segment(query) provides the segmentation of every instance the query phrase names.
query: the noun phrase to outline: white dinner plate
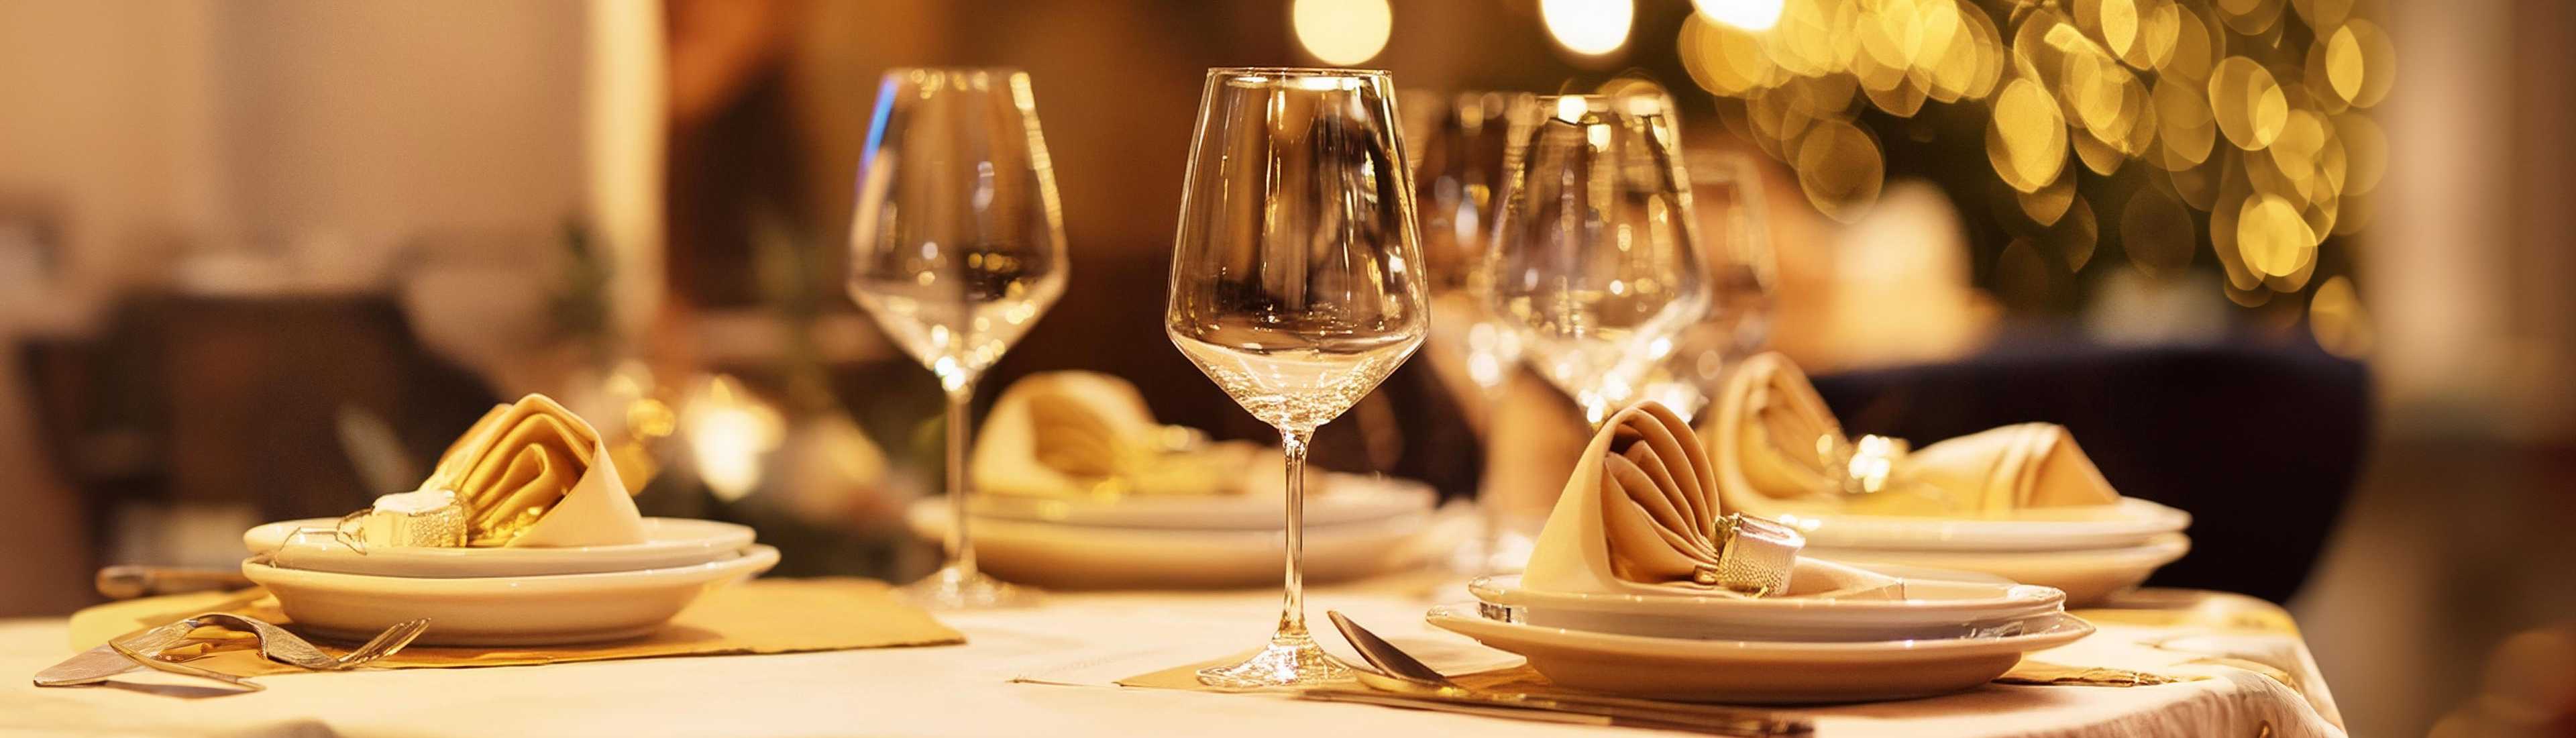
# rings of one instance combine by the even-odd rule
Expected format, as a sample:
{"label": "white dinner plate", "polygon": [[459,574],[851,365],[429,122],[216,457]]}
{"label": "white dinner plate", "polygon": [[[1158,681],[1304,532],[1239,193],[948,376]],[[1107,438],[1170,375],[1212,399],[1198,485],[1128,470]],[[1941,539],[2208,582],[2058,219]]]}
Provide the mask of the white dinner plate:
{"label": "white dinner plate", "polygon": [[1677,639],[1588,632],[1500,621],[1481,616],[1475,603],[1434,606],[1426,616],[1429,623],[1526,658],[1531,667],[1561,687],[1623,695],[1689,701],[1775,704],[1873,701],[1931,696],[1973,688],[2007,672],[2027,653],[2067,644],[2094,632],[2094,626],[2066,613],[2049,613],[2018,622],[2013,635],[1863,642],[1789,642]]}
{"label": "white dinner plate", "polygon": [[2054,551],[1928,551],[1828,548],[1809,547],[1807,554],[1866,567],[1883,564],[1960,570],[1985,573],[2028,584],[2048,586],[2065,591],[2068,608],[2089,605],[2139,585],[2157,569],[2182,557],[2191,548],[2187,535],[2170,532],[2140,545],[2092,550]]}
{"label": "white dinner plate", "polygon": [[[1283,527],[1282,499],[1276,493],[1211,495],[1132,495],[1103,500],[986,494],[973,497],[969,508],[981,518],[1121,528],[1279,530]],[[1426,484],[1383,477],[1329,473],[1306,499],[1305,514],[1308,525],[1329,525],[1382,519],[1427,511],[1433,507],[1437,496]]]}
{"label": "white dinner plate", "polygon": [[778,550],[767,545],[754,545],[716,560],[688,566],[616,572],[514,577],[456,578],[389,577],[288,569],[244,561],[243,574],[272,592],[291,621],[329,637],[363,640],[396,623],[415,618],[430,618],[429,628],[416,643],[423,645],[520,646],[594,642],[642,636],[656,630],[706,590],[756,576],[778,562]]}
{"label": "white dinner plate", "polygon": [[[1266,530],[1187,530],[1067,525],[981,517],[970,520],[978,564],[1001,579],[1053,589],[1090,589],[1278,586],[1284,560],[1283,531],[1277,527]],[[1305,527],[1305,575],[1310,582],[1342,581],[1416,566],[1435,553],[1447,552],[1439,516],[1428,511],[1360,522]],[[910,527],[929,540],[943,539],[951,521],[944,499],[925,499],[906,510]]]}
{"label": "white dinner plate", "polygon": [[2138,498],[2122,498],[2117,505],[2028,510],[2013,518],[1985,519],[1777,512],[1766,516],[1803,531],[1810,548],[1850,548],[1969,551],[2046,551],[2091,550],[2140,545],[2188,527],[2191,517],[2184,511]]}
{"label": "white dinner plate", "polygon": [[755,531],[739,524],[683,518],[645,518],[646,541],[635,544],[575,547],[376,547],[363,554],[318,536],[309,536],[291,546],[285,545],[290,533],[300,527],[329,528],[337,521],[329,517],[268,523],[247,530],[242,539],[251,553],[275,552],[272,563],[289,568],[349,574],[433,578],[534,576],[629,571],[701,564],[752,545]]}
{"label": "white dinner plate", "polygon": [[1469,591],[1483,603],[1511,609],[1511,620],[1537,626],[1666,638],[1779,641],[1867,641],[1950,638],[2062,610],[2065,594],[2045,586],[1905,579],[1900,599],[1751,598],[1687,594],[1567,593],[1523,588],[1517,576],[1480,577],[1469,584]]}

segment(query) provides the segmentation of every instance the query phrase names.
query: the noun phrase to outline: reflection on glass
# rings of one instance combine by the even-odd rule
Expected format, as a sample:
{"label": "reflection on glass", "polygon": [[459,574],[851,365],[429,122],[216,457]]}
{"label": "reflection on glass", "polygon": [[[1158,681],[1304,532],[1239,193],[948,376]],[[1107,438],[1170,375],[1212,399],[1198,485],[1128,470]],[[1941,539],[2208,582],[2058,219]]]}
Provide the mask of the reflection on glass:
{"label": "reflection on glass", "polygon": [[1639,395],[1641,381],[1673,352],[1676,334],[1702,317],[1710,300],[1699,255],[1689,184],[1680,161],[1670,101],[1658,94],[1541,96],[1516,112],[1508,183],[1488,267],[1492,286],[1488,301],[1501,320],[1520,334],[1524,352],[1545,377],[1576,400],[1596,427],[1615,408]]}
{"label": "reflection on glass", "polygon": [[[1480,412],[1468,414],[1492,423],[1509,381],[1521,368],[1520,336],[1490,310],[1487,261],[1499,195],[1507,176],[1505,161],[1511,141],[1510,111],[1530,103],[1529,93],[1469,92],[1449,95],[1425,93],[1406,99],[1406,113],[1419,123],[1407,139],[1417,158],[1415,180],[1423,243],[1438,330],[1426,345],[1445,366],[1454,366],[1476,389]],[[1482,574],[1516,569],[1530,546],[1526,536],[1507,530],[1496,517],[1502,507],[1479,493],[1484,530],[1477,545],[1462,548],[1453,563],[1464,572]],[[1491,428],[1479,428],[1490,446]]]}
{"label": "reflection on glass", "polygon": [[946,476],[953,522],[947,539],[948,562],[939,572],[906,588],[906,594],[927,605],[954,608],[1026,604],[1031,595],[981,574],[976,566],[964,496],[970,490],[963,461],[969,429],[968,406],[977,380],[1062,294],[1066,281],[1066,248],[1051,166],[1037,120],[1027,74],[1013,69],[898,69],[883,77],[862,169],[851,236],[850,292],[897,344],[937,375],[947,395]]}
{"label": "reflection on glass", "polygon": [[1758,168],[1748,155],[1730,152],[1693,152],[1687,156],[1693,206],[1696,211],[1711,280],[1713,302],[1705,320],[1685,329],[1677,339],[1675,352],[1649,377],[1643,396],[1663,403],[1688,419],[1704,406],[1729,367],[1763,348],[1769,337],[1773,312],[1775,263]]}
{"label": "reflection on glass", "polygon": [[1347,410],[1412,354],[1427,334],[1429,315],[1411,191],[1386,72],[1335,69],[1234,68],[1209,71],[1184,186],[1167,306],[1166,331],[1178,349],[1249,413],[1279,430],[1286,456],[1285,598],[1271,641],[1261,652],[1241,664],[1202,670],[1198,678],[1212,685],[1248,688],[1315,684],[1343,677],[1348,668],[1324,653],[1308,635],[1302,605],[1303,465],[1313,430]]}

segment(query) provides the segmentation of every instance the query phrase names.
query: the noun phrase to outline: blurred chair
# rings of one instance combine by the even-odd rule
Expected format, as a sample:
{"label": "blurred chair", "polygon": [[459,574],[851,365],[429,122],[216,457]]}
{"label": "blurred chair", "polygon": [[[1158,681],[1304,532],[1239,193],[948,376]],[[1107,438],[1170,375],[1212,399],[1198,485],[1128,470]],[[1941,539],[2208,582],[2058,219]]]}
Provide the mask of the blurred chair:
{"label": "blurred chair", "polygon": [[264,520],[340,515],[387,491],[365,483],[343,444],[339,422],[344,409],[364,412],[391,429],[412,466],[420,469],[497,400],[483,382],[423,350],[392,300],[379,295],[332,293],[248,297],[150,296],[126,301],[96,336],[36,340],[22,348],[45,452],[80,493],[90,529],[102,552],[119,550],[120,532],[110,529],[119,509],[178,505],[244,505]]}
{"label": "blurred chair", "polygon": [[2007,335],[1983,353],[1955,362],[1845,372],[1815,378],[1818,389],[1850,431],[1903,437],[1920,444],[2017,422],[2044,421],[2065,424],[2120,492],[2192,512],[2192,552],[2156,575],[2148,584],[2219,589],[2285,602],[2306,580],[2354,485],[2371,425],[2371,379],[2365,365],[2326,354],[2313,346],[2240,343],[2201,346],[2108,347],[2060,337]]}

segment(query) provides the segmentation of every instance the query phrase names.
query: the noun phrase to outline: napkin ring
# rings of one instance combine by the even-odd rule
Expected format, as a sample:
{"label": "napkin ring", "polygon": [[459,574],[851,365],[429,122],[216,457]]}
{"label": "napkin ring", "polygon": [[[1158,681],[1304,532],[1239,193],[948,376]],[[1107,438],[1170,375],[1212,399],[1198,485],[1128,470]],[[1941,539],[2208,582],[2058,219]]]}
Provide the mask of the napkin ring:
{"label": "napkin ring", "polygon": [[1756,597],[1785,592],[1804,540],[1799,532],[1775,521],[1734,513],[1720,519],[1718,532],[1723,542],[1716,565],[1700,567],[1693,575],[1695,583],[1723,588]]}

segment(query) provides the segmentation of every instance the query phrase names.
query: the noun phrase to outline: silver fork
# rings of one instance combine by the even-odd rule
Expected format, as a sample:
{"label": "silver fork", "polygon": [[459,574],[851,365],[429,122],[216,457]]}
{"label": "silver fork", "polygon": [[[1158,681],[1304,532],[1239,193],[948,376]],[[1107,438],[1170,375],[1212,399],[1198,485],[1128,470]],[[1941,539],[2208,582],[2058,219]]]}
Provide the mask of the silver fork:
{"label": "silver fork", "polygon": [[210,612],[189,618],[197,622],[213,621],[252,632],[259,638],[261,654],[272,660],[311,670],[330,671],[350,669],[396,653],[426,631],[430,620],[423,618],[397,623],[365,643],[338,657],[331,656],[309,642],[275,625],[253,618],[228,613]]}
{"label": "silver fork", "polygon": [[141,666],[181,673],[205,671],[192,666],[185,670],[163,669],[160,664],[174,663],[157,658],[163,650],[191,642],[185,635],[206,621],[218,619],[247,629],[260,640],[262,655],[278,662],[316,670],[345,670],[388,656],[409,644],[427,629],[427,618],[397,624],[366,643],[340,657],[331,657],[303,639],[263,621],[220,613],[207,613],[161,626],[94,648],[36,674],[37,686],[58,687],[102,682]]}

